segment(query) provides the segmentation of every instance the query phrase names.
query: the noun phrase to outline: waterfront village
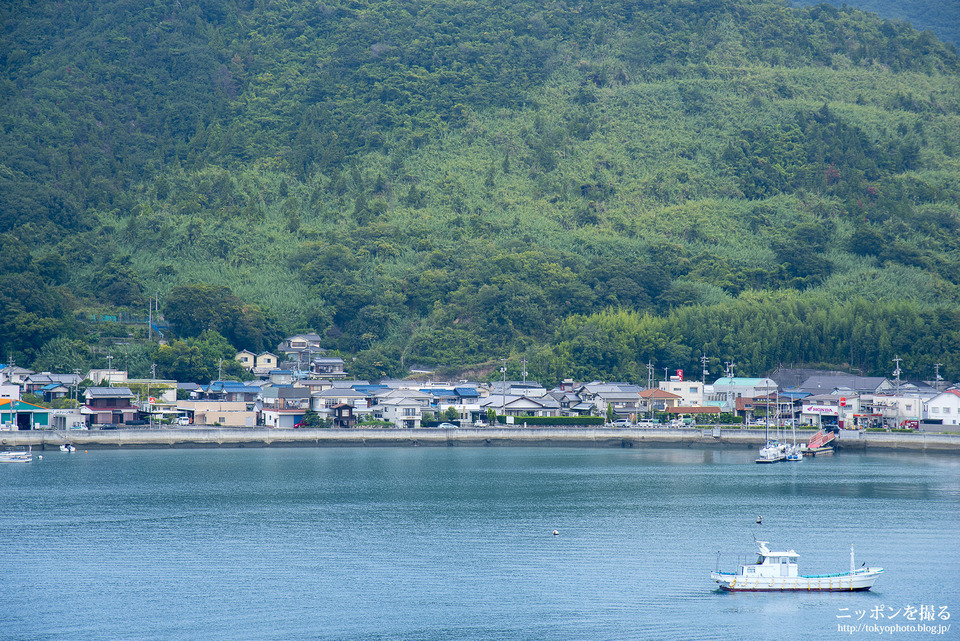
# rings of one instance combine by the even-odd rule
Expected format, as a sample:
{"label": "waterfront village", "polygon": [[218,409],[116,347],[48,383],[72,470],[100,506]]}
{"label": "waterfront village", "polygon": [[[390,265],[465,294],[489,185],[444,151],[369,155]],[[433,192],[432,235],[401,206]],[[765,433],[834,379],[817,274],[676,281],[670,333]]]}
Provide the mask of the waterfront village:
{"label": "waterfront village", "polygon": [[569,425],[583,424],[617,427],[678,427],[694,424],[736,424],[750,426],[807,426],[843,429],[905,429],[948,432],[960,430],[960,387],[943,382],[937,372],[933,381],[901,380],[898,368],[893,378],[864,376],[834,371],[780,368],[766,377],[736,377],[728,363],[726,375],[707,383],[706,373],[695,381],[679,370],[664,372],[664,380],[653,381],[652,371],[647,385],[619,382],[577,382],[568,379],[550,390],[531,380],[478,383],[467,381],[404,380],[362,381],[347,379],[343,358],[324,355],[318,334],[307,333],[285,339],[274,353],[241,351],[235,357],[257,379],[251,382],[215,381],[204,383],[129,378],[124,370],[109,368],[66,374],[32,371],[12,365],[0,365],[0,430],[149,428],[167,426],[392,428]]}

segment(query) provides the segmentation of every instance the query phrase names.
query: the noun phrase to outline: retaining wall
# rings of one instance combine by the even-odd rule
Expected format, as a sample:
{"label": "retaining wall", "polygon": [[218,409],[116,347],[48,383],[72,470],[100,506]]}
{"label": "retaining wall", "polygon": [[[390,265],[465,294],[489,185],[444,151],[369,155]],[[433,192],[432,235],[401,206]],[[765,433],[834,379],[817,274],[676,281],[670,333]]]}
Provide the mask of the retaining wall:
{"label": "retaining wall", "polygon": [[[765,441],[764,430],[708,428],[704,429],[575,428],[565,427],[538,428],[416,429],[308,429],[220,428],[199,428],[53,431],[49,430],[0,432],[0,449],[12,449],[30,446],[41,450],[56,449],[66,441],[80,448],[248,447],[289,446],[339,447],[346,446],[540,446],[603,447],[685,446],[690,447],[757,447]],[[960,434],[857,432],[841,432],[838,444],[839,449],[880,449],[960,452]],[[808,431],[797,439],[805,441],[810,438]]]}

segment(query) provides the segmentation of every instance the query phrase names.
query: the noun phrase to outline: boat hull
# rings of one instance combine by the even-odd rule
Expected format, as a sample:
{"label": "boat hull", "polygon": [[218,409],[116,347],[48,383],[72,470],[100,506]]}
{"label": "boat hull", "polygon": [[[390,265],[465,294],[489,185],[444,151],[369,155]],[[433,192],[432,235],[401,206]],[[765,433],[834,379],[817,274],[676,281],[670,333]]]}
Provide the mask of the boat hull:
{"label": "boat hull", "polygon": [[4,456],[0,457],[0,463],[28,463],[33,461],[32,456],[28,455],[24,455],[20,456]]}
{"label": "boat hull", "polygon": [[719,573],[712,573],[711,578],[717,582],[721,590],[732,592],[773,592],[794,591],[838,592],[865,591],[870,589],[882,571],[870,571],[823,576],[771,577],[746,577],[742,575]]}

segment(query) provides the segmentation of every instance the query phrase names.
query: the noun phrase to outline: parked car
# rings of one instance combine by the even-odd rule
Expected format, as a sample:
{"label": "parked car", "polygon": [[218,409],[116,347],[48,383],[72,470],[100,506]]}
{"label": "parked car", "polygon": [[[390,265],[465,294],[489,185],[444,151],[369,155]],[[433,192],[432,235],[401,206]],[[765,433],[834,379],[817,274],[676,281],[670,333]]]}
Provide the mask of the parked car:
{"label": "parked car", "polygon": [[437,427],[443,429],[453,429],[458,428],[458,426],[452,423],[448,422],[442,422],[444,423],[440,423]]}
{"label": "parked car", "polygon": [[613,427],[618,428],[624,428],[631,427],[632,423],[629,419],[618,419],[612,422]]}
{"label": "parked car", "polygon": [[185,426],[190,425],[190,421],[189,417],[183,416],[182,417],[178,417],[176,420],[176,425],[183,426]]}

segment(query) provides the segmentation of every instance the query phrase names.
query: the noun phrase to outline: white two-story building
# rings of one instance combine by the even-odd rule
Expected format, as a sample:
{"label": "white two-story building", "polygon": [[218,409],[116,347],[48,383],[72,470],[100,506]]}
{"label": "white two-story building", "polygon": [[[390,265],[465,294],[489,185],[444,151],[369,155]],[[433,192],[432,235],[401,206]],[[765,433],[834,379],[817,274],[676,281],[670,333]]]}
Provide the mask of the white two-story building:
{"label": "white two-story building", "polygon": [[927,402],[926,407],[925,418],[929,421],[936,421],[943,425],[960,425],[960,388],[952,388],[942,392]]}

